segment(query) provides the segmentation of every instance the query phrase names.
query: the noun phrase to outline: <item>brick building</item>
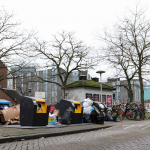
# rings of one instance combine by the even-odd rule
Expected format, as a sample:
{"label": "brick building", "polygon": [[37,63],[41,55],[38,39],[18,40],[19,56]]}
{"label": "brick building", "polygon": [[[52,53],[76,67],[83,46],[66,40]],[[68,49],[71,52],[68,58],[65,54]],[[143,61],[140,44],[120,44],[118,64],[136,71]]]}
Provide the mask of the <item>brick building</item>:
{"label": "brick building", "polygon": [[4,99],[9,101],[14,105],[15,105],[19,103],[20,103],[20,100],[21,96],[16,92],[18,91],[14,90],[14,81],[12,77],[12,75],[8,75],[8,70],[4,63],[0,60],[0,99]]}
{"label": "brick building", "polygon": [[7,80],[3,78],[6,78],[8,70],[7,69],[7,68],[1,60],[0,61],[0,86],[4,88],[7,88]]}

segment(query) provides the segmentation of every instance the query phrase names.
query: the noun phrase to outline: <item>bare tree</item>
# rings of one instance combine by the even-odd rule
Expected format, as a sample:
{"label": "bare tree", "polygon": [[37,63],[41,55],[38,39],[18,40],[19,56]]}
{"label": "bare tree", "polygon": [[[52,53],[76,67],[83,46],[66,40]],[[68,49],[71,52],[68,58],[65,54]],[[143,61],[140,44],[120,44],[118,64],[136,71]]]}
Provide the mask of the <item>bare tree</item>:
{"label": "bare tree", "polygon": [[[43,82],[48,82],[57,84],[59,86],[64,89],[64,98],[65,96],[65,87],[69,78],[69,77],[74,70],[79,70],[91,68],[96,64],[96,61],[95,64],[88,58],[89,51],[93,50],[92,49],[84,44],[82,41],[76,39],[74,35],[74,34],[75,33],[62,31],[62,32],[55,35],[53,35],[53,41],[51,42],[44,42],[46,41],[40,42],[37,38],[37,43],[35,47],[35,49],[37,54],[35,55],[41,58],[45,61],[43,68],[50,67],[54,67],[56,68],[56,72],[51,76],[45,80],[41,78]],[[51,80],[55,77],[58,77],[60,81],[55,81]]]}
{"label": "bare tree", "polygon": [[4,80],[9,77],[10,77],[11,72],[9,71],[8,70],[7,74],[3,74],[1,70],[5,69],[5,68],[9,69],[11,67],[19,67],[24,66],[28,63],[27,60],[29,59],[23,59],[23,57],[27,56],[29,48],[30,48],[30,42],[29,42],[34,34],[34,33],[32,30],[29,34],[27,31],[21,31],[20,27],[20,23],[16,22],[14,16],[14,14],[12,13],[7,12],[4,8],[1,8],[0,11],[0,59],[3,63],[5,65],[1,65],[0,68],[0,81]]}
{"label": "bare tree", "polygon": [[143,76],[142,72],[145,66],[149,64],[150,52],[150,24],[149,20],[147,20],[144,14],[145,10],[139,7],[139,3],[138,5],[137,3],[135,11],[129,11],[130,15],[123,17],[118,24],[115,25],[112,33],[110,33],[106,31],[104,36],[98,35],[106,44],[107,45],[104,50],[104,55],[109,62],[118,66],[124,74],[123,76],[125,76],[128,82],[128,87],[129,93],[131,90],[131,81],[135,75],[138,75],[140,84],[141,98],[142,105],[144,108],[144,99],[143,80]]}

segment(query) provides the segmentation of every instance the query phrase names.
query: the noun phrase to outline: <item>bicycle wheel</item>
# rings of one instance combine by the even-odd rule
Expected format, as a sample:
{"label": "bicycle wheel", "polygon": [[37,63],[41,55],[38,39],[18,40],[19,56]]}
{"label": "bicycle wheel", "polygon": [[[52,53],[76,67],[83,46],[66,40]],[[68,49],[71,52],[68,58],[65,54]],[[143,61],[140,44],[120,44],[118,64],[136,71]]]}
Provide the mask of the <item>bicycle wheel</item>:
{"label": "bicycle wheel", "polygon": [[143,119],[143,112],[139,110],[135,110],[133,111],[134,115],[133,113],[134,117],[134,120],[139,121]]}
{"label": "bicycle wheel", "polygon": [[149,119],[149,115],[150,115],[148,112],[145,112],[145,114],[144,119],[147,120]]}
{"label": "bicycle wheel", "polygon": [[112,115],[114,119],[115,117],[116,119],[116,121],[119,122],[123,120],[124,118],[120,112],[118,111],[113,111]]}
{"label": "bicycle wheel", "polygon": [[126,118],[130,120],[133,120],[134,119],[133,115],[134,117],[133,112],[132,110],[127,110],[126,114]]}
{"label": "bicycle wheel", "polygon": [[116,117],[116,121],[119,122],[123,120],[124,118],[124,116],[118,111],[114,111],[113,113],[113,117],[114,115]]}

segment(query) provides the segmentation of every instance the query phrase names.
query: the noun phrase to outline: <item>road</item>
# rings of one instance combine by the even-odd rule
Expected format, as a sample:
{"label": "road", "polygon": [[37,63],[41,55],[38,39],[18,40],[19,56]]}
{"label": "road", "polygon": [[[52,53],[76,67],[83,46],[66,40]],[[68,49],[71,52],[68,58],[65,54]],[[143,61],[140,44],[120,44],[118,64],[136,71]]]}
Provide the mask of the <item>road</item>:
{"label": "road", "polygon": [[114,126],[109,128],[96,131],[87,132],[76,134],[67,135],[54,137],[35,139],[37,140],[25,140],[14,142],[0,144],[0,150],[53,150],[131,150],[129,149],[136,150],[149,150],[150,148],[150,122],[149,120],[145,120],[143,121],[123,121],[119,123],[118,123]]}

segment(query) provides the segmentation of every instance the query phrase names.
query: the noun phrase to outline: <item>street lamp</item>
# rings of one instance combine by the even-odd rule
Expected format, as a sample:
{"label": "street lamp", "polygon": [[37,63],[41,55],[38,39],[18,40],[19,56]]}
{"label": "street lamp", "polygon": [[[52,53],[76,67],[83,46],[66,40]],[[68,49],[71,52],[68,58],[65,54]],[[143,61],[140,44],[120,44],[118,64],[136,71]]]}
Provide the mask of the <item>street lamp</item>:
{"label": "street lamp", "polygon": [[101,87],[100,85],[101,93],[101,103],[102,101],[102,81],[101,74],[106,72],[101,70],[99,71],[95,72],[100,74],[100,79],[101,85],[100,83]]}

